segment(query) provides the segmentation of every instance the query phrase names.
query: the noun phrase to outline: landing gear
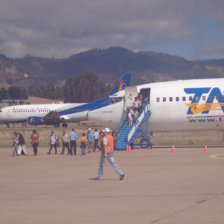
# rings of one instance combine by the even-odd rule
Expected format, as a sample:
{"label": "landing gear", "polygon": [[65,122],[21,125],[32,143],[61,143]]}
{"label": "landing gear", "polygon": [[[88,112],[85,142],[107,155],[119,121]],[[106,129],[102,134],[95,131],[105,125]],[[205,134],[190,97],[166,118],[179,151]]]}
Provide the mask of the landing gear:
{"label": "landing gear", "polygon": [[143,137],[145,138],[143,138],[140,140],[140,144],[141,148],[145,149],[150,147],[150,149],[152,149],[152,145],[151,141],[147,138]]}
{"label": "landing gear", "polygon": [[66,123],[62,123],[62,127],[68,127],[68,124]]}
{"label": "landing gear", "polygon": [[56,127],[60,127],[60,123],[56,123],[55,126]]}

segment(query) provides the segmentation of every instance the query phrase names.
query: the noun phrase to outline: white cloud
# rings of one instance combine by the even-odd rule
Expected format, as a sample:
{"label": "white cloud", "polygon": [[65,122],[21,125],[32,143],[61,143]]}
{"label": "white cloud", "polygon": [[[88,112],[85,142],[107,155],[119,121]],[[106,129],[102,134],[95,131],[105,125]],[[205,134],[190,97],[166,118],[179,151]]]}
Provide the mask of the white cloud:
{"label": "white cloud", "polygon": [[224,24],[224,16],[222,11],[224,7],[223,1],[215,0],[211,1],[207,0],[190,0],[186,1],[174,0],[116,0],[112,1],[98,0],[39,0],[1,0],[0,5],[0,52],[13,57],[20,57],[29,54],[38,55],[44,57],[65,57],[82,50],[98,47],[122,46],[131,49],[135,49],[143,50],[148,46],[155,44],[163,44],[169,41],[174,41],[190,37],[201,30],[188,22],[194,16],[204,14],[209,18],[216,19]]}

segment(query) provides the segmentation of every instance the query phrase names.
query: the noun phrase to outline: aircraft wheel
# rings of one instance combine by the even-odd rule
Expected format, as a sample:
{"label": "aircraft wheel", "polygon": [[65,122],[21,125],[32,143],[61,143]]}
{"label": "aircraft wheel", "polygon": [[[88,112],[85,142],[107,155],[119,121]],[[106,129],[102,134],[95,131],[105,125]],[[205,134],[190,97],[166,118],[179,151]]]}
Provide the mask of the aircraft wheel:
{"label": "aircraft wheel", "polygon": [[62,127],[68,127],[68,124],[66,123],[62,123]]}
{"label": "aircraft wheel", "polygon": [[130,146],[133,151],[134,147],[134,145],[133,141],[130,145]]}
{"label": "aircraft wheel", "polygon": [[140,142],[140,144],[141,148],[145,149],[150,147],[151,149],[152,147],[149,140],[145,138],[142,138]]}

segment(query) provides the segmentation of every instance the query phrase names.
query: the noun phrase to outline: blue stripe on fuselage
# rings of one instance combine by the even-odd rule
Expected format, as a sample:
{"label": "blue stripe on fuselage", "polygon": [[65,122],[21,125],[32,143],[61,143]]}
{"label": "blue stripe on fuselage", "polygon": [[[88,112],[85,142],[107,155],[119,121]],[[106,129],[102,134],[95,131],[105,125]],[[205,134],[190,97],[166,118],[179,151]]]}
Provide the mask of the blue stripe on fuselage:
{"label": "blue stripe on fuselage", "polygon": [[110,97],[106,97],[106,98],[93,102],[84,104],[85,105],[78,106],[71,108],[65,110],[60,112],[59,113],[60,116],[72,114],[76,113],[80,113],[81,112],[94,110],[102,107],[108,106],[110,103],[108,102],[109,98]]}
{"label": "blue stripe on fuselage", "polygon": [[125,89],[126,86],[129,86],[130,82],[131,76],[130,74],[125,74],[122,78],[107,97],[104,98],[96,101],[94,102],[87,103],[83,105],[79,106],[73,107],[69,109],[64,110],[60,112],[59,113],[60,116],[66,115],[83,112],[85,111],[89,111],[97,109],[110,105],[109,100],[110,99],[109,96],[114,94],[115,93]]}

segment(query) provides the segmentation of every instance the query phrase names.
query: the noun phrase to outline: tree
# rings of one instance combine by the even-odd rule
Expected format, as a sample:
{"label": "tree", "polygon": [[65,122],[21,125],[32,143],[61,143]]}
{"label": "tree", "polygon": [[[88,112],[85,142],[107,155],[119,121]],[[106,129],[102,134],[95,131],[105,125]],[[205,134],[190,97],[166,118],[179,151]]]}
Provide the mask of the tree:
{"label": "tree", "polygon": [[111,86],[106,85],[106,84],[99,80],[98,76],[94,73],[88,72],[89,73],[84,73],[77,76],[73,78],[71,78],[66,82],[65,89],[66,93],[66,97],[65,101],[74,102],[88,102],[96,100],[100,98],[102,98],[108,94],[111,89]]}
{"label": "tree", "polygon": [[88,102],[96,100],[102,98],[108,94],[111,90],[112,89],[110,85],[106,85],[104,82],[100,81],[97,75],[93,73],[89,72],[88,73],[84,73],[79,75],[75,77],[70,78],[67,80],[65,85],[61,87],[55,87],[54,84],[50,84],[46,87],[34,88],[29,88],[29,94],[34,96],[53,99],[60,99],[64,101],[65,102]]}
{"label": "tree", "polygon": [[22,87],[14,86],[12,86],[8,88],[8,94],[10,99],[27,99],[28,97],[26,89],[25,89]]}
{"label": "tree", "polygon": [[7,99],[9,98],[8,92],[9,91],[4,88],[1,88],[0,93],[0,100]]}

